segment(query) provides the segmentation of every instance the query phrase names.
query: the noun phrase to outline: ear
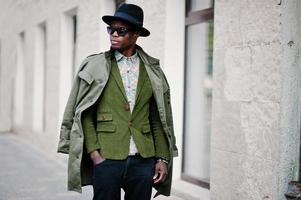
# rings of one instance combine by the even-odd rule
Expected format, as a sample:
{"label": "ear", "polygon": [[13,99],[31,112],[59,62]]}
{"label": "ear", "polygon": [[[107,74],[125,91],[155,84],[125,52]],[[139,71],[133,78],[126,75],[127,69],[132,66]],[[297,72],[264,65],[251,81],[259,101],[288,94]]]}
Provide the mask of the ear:
{"label": "ear", "polygon": [[137,31],[133,34],[138,38],[140,36],[140,32],[138,31]]}
{"label": "ear", "polygon": [[136,32],[135,31],[133,35],[136,39],[140,36],[140,32],[138,31],[137,31]]}

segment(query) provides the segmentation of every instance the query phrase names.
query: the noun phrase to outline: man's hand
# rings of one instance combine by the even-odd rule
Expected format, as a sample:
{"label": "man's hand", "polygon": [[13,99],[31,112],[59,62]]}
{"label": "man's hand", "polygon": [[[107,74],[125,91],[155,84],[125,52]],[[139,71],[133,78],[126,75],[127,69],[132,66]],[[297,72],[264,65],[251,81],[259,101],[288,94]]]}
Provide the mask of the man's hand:
{"label": "man's hand", "polygon": [[167,164],[164,162],[159,160],[159,162],[158,160],[155,166],[155,174],[153,178],[154,182],[154,184],[160,183],[164,182],[166,178],[168,173],[167,168]]}
{"label": "man's hand", "polygon": [[98,150],[95,150],[90,153],[90,157],[94,164],[95,165],[96,165],[104,161],[105,159],[103,158]]}

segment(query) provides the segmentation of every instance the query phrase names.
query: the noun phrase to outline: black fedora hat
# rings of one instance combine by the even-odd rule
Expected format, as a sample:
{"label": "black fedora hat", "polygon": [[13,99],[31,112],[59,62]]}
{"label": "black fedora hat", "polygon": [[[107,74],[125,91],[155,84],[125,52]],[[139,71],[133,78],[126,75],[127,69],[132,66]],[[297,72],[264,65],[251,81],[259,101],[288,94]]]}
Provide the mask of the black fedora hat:
{"label": "black fedora hat", "polygon": [[120,5],[120,6],[116,11],[114,15],[115,16],[112,16],[106,15],[102,17],[102,20],[109,25],[111,25],[112,21],[117,19],[118,20],[122,20],[127,22],[135,26],[140,32],[140,36],[146,37],[150,35],[150,33],[147,29],[143,27],[143,22],[144,16],[142,8],[139,7],[139,6],[132,4],[128,4],[124,3]]}

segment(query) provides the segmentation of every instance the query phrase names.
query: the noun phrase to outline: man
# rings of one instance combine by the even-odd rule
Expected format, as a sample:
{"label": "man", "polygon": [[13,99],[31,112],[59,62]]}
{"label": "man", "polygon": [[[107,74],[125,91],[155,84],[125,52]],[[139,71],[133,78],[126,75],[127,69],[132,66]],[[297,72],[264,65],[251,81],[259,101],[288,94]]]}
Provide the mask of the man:
{"label": "man", "polygon": [[138,6],[131,4],[122,4],[117,10],[113,16],[102,16],[103,21],[109,25],[107,29],[110,36],[111,49],[107,52],[87,57],[81,65],[73,86],[65,111],[61,128],[60,139],[58,147],[58,152],[69,154],[68,171],[68,189],[81,192],[81,186],[92,184],[94,192],[94,200],[120,200],[120,190],[123,189],[125,193],[125,200],[147,200],[151,199],[152,185],[158,190],[157,194],[170,195],[172,172],[172,160],[177,154],[173,129],[172,115],[170,101],[170,90],[164,74],[159,65],[159,61],[146,54],[136,43],[139,36],[145,37],[150,35],[149,31],[143,27],[143,10]]}

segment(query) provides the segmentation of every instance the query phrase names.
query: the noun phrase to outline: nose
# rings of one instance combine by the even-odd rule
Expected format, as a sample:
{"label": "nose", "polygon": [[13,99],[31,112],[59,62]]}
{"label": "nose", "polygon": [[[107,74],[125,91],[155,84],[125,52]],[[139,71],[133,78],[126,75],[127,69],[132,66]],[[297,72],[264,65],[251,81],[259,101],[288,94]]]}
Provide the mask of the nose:
{"label": "nose", "polygon": [[115,37],[118,37],[117,31],[114,31],[111,35]]}

